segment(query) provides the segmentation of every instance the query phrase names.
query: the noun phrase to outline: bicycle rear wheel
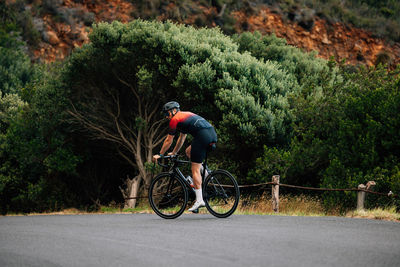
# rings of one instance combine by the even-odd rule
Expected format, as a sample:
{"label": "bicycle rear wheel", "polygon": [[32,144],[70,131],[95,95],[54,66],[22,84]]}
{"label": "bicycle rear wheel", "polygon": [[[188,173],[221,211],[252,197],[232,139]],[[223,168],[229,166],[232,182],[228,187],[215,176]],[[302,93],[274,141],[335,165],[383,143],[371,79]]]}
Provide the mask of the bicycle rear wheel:
{"label": "bicycle rear wheel", "polygon": [[213,215],[220,218],[225,218],[233,214],[236,209],[238,205],[240,196],[239,187],[234,177],[228,172],[224,170],[218,170],[214,171],[206,178],[203,186],[204,198],[206,206],[209,212]]}
{"label": "bicycle rear wheel", "polygon": [[184,211],[186,207],[188,200],[188,193],[186,188],[183,182],[172,174],[168,173],[161,173],[153,179],[149,189],[149,201],[152,208],[156,214],[163,218],[168,219],[172,219],[176,218],[181,215]]}

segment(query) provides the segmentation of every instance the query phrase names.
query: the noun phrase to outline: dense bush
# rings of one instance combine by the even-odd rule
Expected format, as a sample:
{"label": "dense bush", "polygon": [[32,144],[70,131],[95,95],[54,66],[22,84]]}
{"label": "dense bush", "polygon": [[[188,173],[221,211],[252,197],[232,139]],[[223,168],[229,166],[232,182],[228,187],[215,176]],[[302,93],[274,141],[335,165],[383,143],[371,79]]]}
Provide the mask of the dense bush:
{"label": "dense bush", "polygon": [[[400,185],[399,167],[400,153],[400,118],[398,112],[400,105],[400,82],[399,69],[389,73],[384,68],[380,67],[376,69],[363,69],[358,73],[349,74],[347,78],[350,82],[344,87],[343,93],[339,95],[337,111],[341,109],[337,117],[337,128],[332,129],[337,134],[331,137],[335,145],[330,150],[329,157],[330,163],[326,169],[322,171],[322,185],[336,187],[344,185],[354,187],[361,183],[365,183],[369,180],[375,180],[377,184],[376,190],[383,192],[389,192],[389,190],[398,190]],[[334,201],[328,202],[332,206]]]}
{"label": "dense bush", "polygon": [[68,194],[63,179],[59,179],[62,173],[66,177],[74,173],[79,158],[73,154],[70,145],[66,143],[65,130],[61,123],[63,107],[62,95],[55,95],[51,90],[50,81],[55,81],[57,76],[55,72],[48,73],[45,66],[40,67],[31,63],[29,58],[24,51],[23,42],[19,41],[20,37],[17,32],[13,32],[16,28],[12,21],[8,21],[0,29],[0,148],[0,212],[15,211],[26,211],[50,209],[56,209],[67,203],[69,198],[73,202],[74,196]]}
{"label": "dense bush", "polygon": [[[183,109],[201,114],[215,125],[220,137],[220,151],[225,151],[226,162],[236,161],[240,172],[246,174],[249,167],[253,165],[251,158],[262,152],[262,145],[287,139],[291,122],[286,95],[299,89],[296,79],[280,69],[277,63],[259,61],[247,53],[239,54],[237,45],[217,29],[199,29],[171,23],[148,22],[137,20],[126,25],[116,22],[111,24],[103,23],[96,26],[91,36],[91,44],[74,53],[65,71],[65,87],[72,90],[71,98],[76,108],[73,112],[76,118],[99,138],[108,139],[116,143],[115,148],[127,159],[136,159],[130,163],[140,175],[145,175],[143,163],[154,153],[158,152],[159,139],[166,129],[166,124],[160,128],[153,126],[161,118],[157,115],[146,117],[149,112],[157,112],[165,101],[176,98],[181,104]],[[135,150],[137,137],[141,136],[145,146],[139,150]],[[115,127],[118,123],[121,127],[118,133]],[[102,126],[97,128],[105,131],[97,131],[95,125]],[[151,133],[156,128],[158,132]],[[133,127],[126,128],[127,124]]]}
{"label": "dense bush", "polygon": [[285,39],[276,37],[274,34],[262,36],[257,30],[255,33],[246,32],[239,35],[233,35],[232,37],[235,42],[238,43],[240,52],[249,51],[254,57],[268,61],[273,61],[279,63],[280,67],[295,77],[299,85],[303,88],[308,87],[312,87],[312,91],[317,90],[324,84],[328,84],[341,79],[337,72],[337,68],[329,68],[329,62],[321,58],[317,58],[315,53],[307,53],[293,46],[288,45]]}
{"label": "dense bush", "polygon": [[[274,63],[264,63],[247,54],[238,53],[238,46],[216,29],[204,29],[200,30],[171,23],[146,22],[138,20],[127,25],[119,23],[97,25],[91,36],[92,43],[77,51],[67,63],[60,76],[54,68],[50,73],[44,68],[38,68],[25,61],[26,69],[37,69],[26,82],[22,76],[17,76],[13,85],[2,87],[1,179],[0,194],[2,210],[26,211],[52,209],[83,201],[77,194],[71,194],[71,202],[65,199],[73,185],[77,187],[76,178],[81,174],[76,171],[91,171],[78,166],[83,159],[80,155],[87,153],[82,145],[77,155],[74,146],[73,128],[66,121],[66,112],[78,111],[85,112],[88,120],[98,116],[100,123],[106,119],[113,125],[114,121],[109,115],[115,110],[114,96],[122,100],[117,107],[123,108],[123,124],[129,134],[139,131],[137,136],[143,138],[143,134],[151,125],[147,117],[150,113],[154,122],[159,123],[158,111],[163,102],[172,99],[178,99],[185,108],[201,114],[213,122],[220,133],[221,150],[243,152],[227,155],[225,162],[239,161],[244,164],[232,163],[231,168],[236,167],[246,173],[252,161],[248,159],[250,150],[255,158],[266,139],[268,143],[287,138],[290,122],[286,95],[298,89],[296,79],[283,71]],[[149,140],[156,143],[147,143],[146,139],[141,139],[147,146],[143,151],[142,163],[146,162],[160,148],[154,148],[162,139],[165,125],[153,136]],[[26,57],[20,50],[16,49],[17,56],[7,64],[1,66],[6,70],[13,69],[18,62]],[[117,144],[114,151],[107,149],[109,153],[119,152],[129,156],[122,143]],[[139,161],[132,165],[140,174]],[[94,151],[89,151],[85,158],[93,158]],[[93,194],[90,198],[93,202],[100,203]],[[79,142],[85,142],[85,135],[80,135]],[[131,90],[138,90],[139,100],[135,94]],[[8,84],[11,79],[3,78]]]}
{"label": "dense bush", "polygon": [[13,14],[8,14],[8,9],[4,3],[0,3],[0,14],[3,15],[0,27],[0,89],[3,94],[13,93],[17,93],[19,89],[23,87],[32,77],[34,73],[33,69],[31,67],[30,58],[24,52],[24,42],[21,41],[21,37],[18,32],[18,28],[15,23]]}
{"label": "dense bush", "polygon": [[[145,163],[158,151],[167,126],[159,114],[160,107],[168,100],[178,100],[184,109],[198,113],[212,122],[216,128],[219,136],[218,150],[214,153],[217,163],[213,166],[227,168],[237,175],[240,183],[269,181],[272,174],[280,174],[284,183],[337,188],[354,187],[369,180],[377,181],[376,191],[400,193],[399,139],[399,70],[389,72],[381,66],[375,69],[338,68],[333,62],[326,61],[287,45],[285,41],[274,36],[262,36],[258,33],[244,33],[230,38],[217,29],[198,29],[169,22],[148,22],[139,20],[126,24],[118,23],[101,23],[95,26],[90,37],[91,43],[77,50],[62,64],[54,67],[32,65],[25,53],[18,33],[10,33],[18,27],[9,18],[0,30],[0,201],[2,211],[37,211],[92,204],[99,205],[114,200],[123,201],[117,189],[126,175],[150,179]],[[337,205],[347,208],[354,205],[355,193],[324,194],[326,207]],[[369,197],[369,205],[388,204],[386,199]]]}
{"label": "dense bush", "polygon": [[40,35],[33,23],[33,19],[32,14],[30,10],[26,8],[27,0],[16,0],[18,1],[8,3],[8,4],[4,1],[0,2],[0,12],[1,22],[0,29],[0,36],[2,31],[7,33],[14,32],[19,32],[24,41],[32,47],[35,48],[37,47],[40,41]]}
{"label": "dense bush", "polygon": [[[377,182],[376,191],[387,192],[391,190],[398,194],[400,184],[399,169],[400,149],[399,134],[400,118],[397,112],[400,106],[399,89],[400,80],[399,69],[389,72],[381,66],[376,69],[362,69],[357,72],[343,73],[345,80],[331,85],[324,86],[322,91],[306,97],[299,95],[293,97],[293,112],[296,117],[294,125],[294,134],[289,147],[281,150],[265,148],[264,156],[258,159],[255,174],[271,177],[272,171],[281,171],[284,181],[292,184],[318,186],[333,188],[355,188],[360,184],[372,180]],[[340,206],[344,209],[354,207],[355,203],[355,192],[341,193],[326,193],[324,199],[327,207]],[[394,203],[385,198],[378,198],[371,196],[369,205]]]}
{"label": "dense bush", "polygon": [[0,47],[0,87],[1,91],[5,94],[10,93],[17,93],[19,89],[28,83],[34,73],[31,67],[30,59],[24,52],[19,49]]}
{"label": "dense bush", "polygon": [[8,210],[25,212],[32,211],[54,210],[72,203],[76,204],[75,195],[67,191],[66,186],[70,177],[76,174],[75,169],[80,160],[73,152],[70,143],[66,142],[66,128],[62,121],[63,112],[65,104],[62,99],[62,95],[58,95],[52,92],[51,78],[43,68],[31,65],[37,70],[34,79],[19,90],[19,94],[6,94],[1,98],[0,113],[1,124],[0,143],[1,150],[0,155],[1,162],[0,167],[0,194],[1,210],[4,212]]}

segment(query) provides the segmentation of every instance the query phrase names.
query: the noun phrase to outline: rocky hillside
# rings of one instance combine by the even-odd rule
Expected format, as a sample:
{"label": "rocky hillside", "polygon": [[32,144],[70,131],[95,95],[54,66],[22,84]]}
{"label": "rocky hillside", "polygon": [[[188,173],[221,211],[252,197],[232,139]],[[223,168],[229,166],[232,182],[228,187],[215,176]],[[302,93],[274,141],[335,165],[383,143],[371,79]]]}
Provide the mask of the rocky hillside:
{"label": "rocky hillside", "polygon": [[[285,16],[274,6],[265,6],[252,8],[250,13],[248,9],[240,9],[232,12],[234,32],[252,31],[257,30],[264,34],[274,33],[279,37],[285,38],[289,44],[303,49],[307,51],[317,51],[319,56],[326,59],[333,57],[337,60],[346,59],[347,63],[354,65],[358,64],[373,65],[379,62],[386,62],[393,66],[400,62],[400,43],[390,43],[382,39],[374,38],[372,34],[364,30],[353,28],[340,23],[330,23],[313,14],[306,13],[301,9],[294,10],[291,14]],[[44,0],[43,3],[47,4],[47,12],[41,12],[42,16],[34,15],[33,24],[40,34],[40,40],[32,53],[34,59],[49,62],[65,58],[75,48],[88,42],[89,26],[94,22],[119,20],[125,22],[131,21],[137,17],[142,17],[143,6],[134,5],[131,1],[121,0]],[[219,9],[202,5],[197,6],[190,16],[182,16],[179,12],[182,8],[171,2],[161,1],[165,3],[156,8],[150,5],[146,9],[157,13],[155,18],[161,20],[171,19],[180,22],[200,26],[217,26],[224,12],[225,6]],[[28,11],[33,10],[34,0],[31,4],[24,8]]]}
{"label": "rocky hillside", "polygon": [[390,45],[382,39],[373,38],[370,32],[360,29],[352,28],[340,23],[329,24],[324,20],[314,16],[308,23],[312,23],[312,27],[307,25],[303,26],[295,20],[290,22],[285,22],[279,14],[272,12],[269,8],[261,9],[256,15],[248,16],[242,12],[234,12],[237,19],[237,28],[238,32],[243,31],[241,25],[245,25],[245,30],[252,31],[257,30],[264,34],[275,33],[278,37],[285,38],[289,44],[303,49],[307,51],[316,50],[320,57],[327,59],[333,56],[336,60],[340,60],[346,59],[346,62],[353,65],[360,64],[374,65],[378,61],[384,61],[393,64],[400,63],[400,43]]}
{"label": "rocky hillside", "polygon": [[[40,60],[46,62],[51,62],[56,60],[65,58],[75,47],[79,47],[88,42],[89,27],[94,22],[119,20],[125,22],[132,20],[131,14],[133,7],[130,2],[122,0],[100,1],[82,0],[84,1],[63,0],[52,1],[51,10],[41,17],[36,17],[32,20],[34,25],[39,32],[42,40],[39,44],[37,48],[33,49],[33,56],[35,60]],[[31,6],[26,7],[29,10]]]}

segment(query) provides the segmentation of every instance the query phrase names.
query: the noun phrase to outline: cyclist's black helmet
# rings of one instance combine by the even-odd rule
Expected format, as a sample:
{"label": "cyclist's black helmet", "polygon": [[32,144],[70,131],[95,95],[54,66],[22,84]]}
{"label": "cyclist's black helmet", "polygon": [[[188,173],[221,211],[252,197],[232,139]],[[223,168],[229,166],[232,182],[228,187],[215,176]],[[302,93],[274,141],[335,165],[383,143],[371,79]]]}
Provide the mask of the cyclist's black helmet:
{"label": "cyclist's black helmet", "polygon": [[175,102],[176,101],[172,101],[167,103],[163,106],[163,112],[165,116],[168,116],[168,111],[173,109],[176,108],[178,110],[180,110],[180,106],[179,103]]}

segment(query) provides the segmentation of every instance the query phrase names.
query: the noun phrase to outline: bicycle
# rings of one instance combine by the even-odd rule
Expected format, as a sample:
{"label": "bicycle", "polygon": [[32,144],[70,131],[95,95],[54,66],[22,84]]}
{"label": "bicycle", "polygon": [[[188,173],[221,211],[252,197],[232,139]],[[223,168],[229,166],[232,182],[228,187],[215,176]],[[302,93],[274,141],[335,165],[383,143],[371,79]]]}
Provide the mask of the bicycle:
{"label": "bicycle", "polygon": [[[169,170],[159,174],[153,179],[149,188],[149,201],[152,208],[156,214],[165,219],[173,219],[179,217],[185,210],[188,203],[188,198],[189,192],[194,195],[194,189],[189,181],[185,177],[179,168],[180,165],[187,164],[191,161],[180,160],[177,155],[161,157],[168,161],[167,164],[157,163],[162,167]],[[222,170],[208,171],[207,164],[207,154],[203,164],[202,179],[203,198],[207,209],[211,214],[219,218],[226,218],[234,213],[238,205],[240,196],[239,187],[234,177],[227,170]],[[205,169],[209,172],[209,176],[205,177]],[[197,209],[194,213],[198,213]]]}

